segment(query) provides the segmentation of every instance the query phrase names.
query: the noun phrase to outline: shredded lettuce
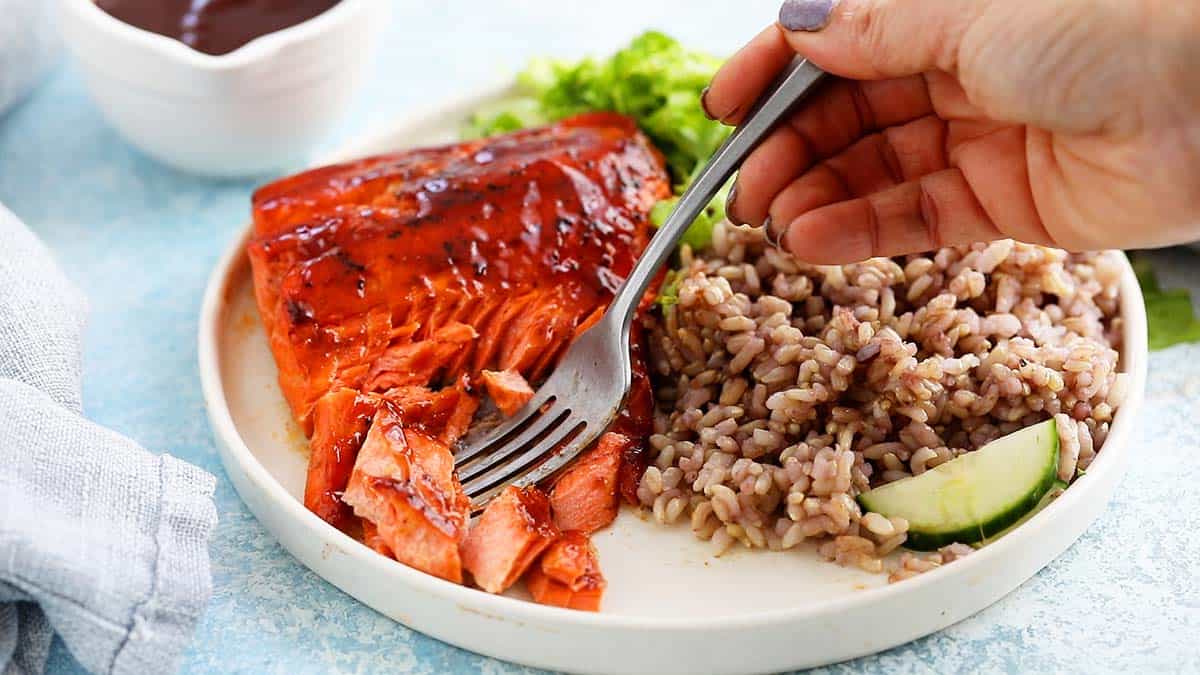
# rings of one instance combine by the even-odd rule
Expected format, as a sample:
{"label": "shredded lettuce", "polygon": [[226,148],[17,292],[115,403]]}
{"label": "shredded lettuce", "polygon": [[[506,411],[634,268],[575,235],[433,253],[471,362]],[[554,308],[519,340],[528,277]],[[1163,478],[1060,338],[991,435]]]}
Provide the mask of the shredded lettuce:
{"label": "shredded lettuce", "polygon": [[[578,61],[535,59],[518,77],[518,96],[476,112],[462,130],[465,137],[478,138],[555,121],[579,113],[604,109],[630,115],[664,155],[676,186],[675,193],[680,194],[694,175],[730,133],[730,128],[707,118],[699,102],[702,91],[721,64],[721,60],[703,52],[687,49],[664,33],[649,31],[637,37],[626,47],[605,60],[588,58]],[[724,216],[725,195],[723,190],[690,228],[683,241],[697,249],[710,244],[713,225]],[[664,221],[673,199],[656,206],[650,218],[657,225]]]}
{"label": "shredded lettuce", "polygon": [[1162,289],[1153,270],[1151,260],[1145,256],[1133,255],[1132,261],[1144,298],[1147,316],[1149,344],[1150,350],[1161,350],[1176,344],[1200,341],[1200,321],[1197,320],[1189,292],[1185,289]]}
{"label": "shredded lettuce", "polygon": [[[704,248],[711,242],[713,229],[717,222],[725,219],[725,206],[730,185],[726,184],[695,220],[681,239],[680,244],[687,244],[694,250]],[[678,201],[676,197],[658,202],[650,211],[650,220],[652,225],[659,227],[663,225]]]}
{"label": "shredded lettuce", "polygon": [[683,275],[681,271],[677,270],[668,270],[664,277],[663,281],[655,301],[663,310],[678,303],[678,297],[679,285]]}
{"label": "shredded lettuce", "polygon": [[466,140],[508,133],[524,128],[543,125],[550,121],[542,111],[538,101],[531,98],[513,98],[488,105],[476,111],[462,130],[462,135]]}
{"label": "shredded lettuce", "polygon": [[[726,185],[693,223],[681,239],[680,245],[690,245],[694,250],[706,246],[711,242],[713,229],[716,223],[725,218],[725,206],[729,185]],[[681,270],[670,270],[666,273],[655,302],[664,310],[678,303],[678,287],[683,275]],[[678,197],[660,201],[650,212],[651,223],[656,227],[662,226],[678,201]]]}

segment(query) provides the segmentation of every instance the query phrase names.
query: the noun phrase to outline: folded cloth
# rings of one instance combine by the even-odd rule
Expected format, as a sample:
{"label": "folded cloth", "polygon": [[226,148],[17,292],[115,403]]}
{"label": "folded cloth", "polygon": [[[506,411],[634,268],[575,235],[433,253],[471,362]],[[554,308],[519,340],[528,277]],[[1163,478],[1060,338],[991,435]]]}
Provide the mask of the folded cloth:
{"label": "folded cloth", "polygon": [[45,247],[5,208],[0,205],[0,669],[4,674],[44,672],[51,639],[56,633],[79,662],[92,673],[172,673],[211,594],[207,543],[216,519],[212,498],[215,482],[210,474],[172,457],[152,455],[128,439],[81,417],[81,334],[85,301],[55,264]]}

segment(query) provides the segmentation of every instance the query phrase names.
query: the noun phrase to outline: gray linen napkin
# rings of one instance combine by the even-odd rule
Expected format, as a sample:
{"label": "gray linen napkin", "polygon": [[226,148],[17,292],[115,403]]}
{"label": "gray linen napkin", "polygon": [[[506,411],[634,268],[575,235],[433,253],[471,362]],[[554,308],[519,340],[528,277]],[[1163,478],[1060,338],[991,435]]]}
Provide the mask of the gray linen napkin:
{"label": "gray linen napkin", "polygon": [[0,205],[0,669],[5,674],[42,673],[55,632],[84,667],[95,673],[139,674],[173,671],[210,596],[211,584],[207,544],[217,518],[211,497],[216,483],[208,473],[167,455],[153,456],[128,439],[81,417],[81,333],[86,302],[57,267],[46,249],[11,212]]}

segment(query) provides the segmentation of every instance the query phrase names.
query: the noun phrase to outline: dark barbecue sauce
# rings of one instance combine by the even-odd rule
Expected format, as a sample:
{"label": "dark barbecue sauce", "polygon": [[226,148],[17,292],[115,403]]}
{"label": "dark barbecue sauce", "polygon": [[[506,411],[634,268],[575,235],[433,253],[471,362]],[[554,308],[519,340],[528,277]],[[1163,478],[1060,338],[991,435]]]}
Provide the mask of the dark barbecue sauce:
{"label": "dark barbecue sauce", "polygon": [[98,6],[112,16],[128,24],[178,40],[198,51],[213,55],[229,53],[258,37],[307,21],[336,5],[341,0],[95,0]]}

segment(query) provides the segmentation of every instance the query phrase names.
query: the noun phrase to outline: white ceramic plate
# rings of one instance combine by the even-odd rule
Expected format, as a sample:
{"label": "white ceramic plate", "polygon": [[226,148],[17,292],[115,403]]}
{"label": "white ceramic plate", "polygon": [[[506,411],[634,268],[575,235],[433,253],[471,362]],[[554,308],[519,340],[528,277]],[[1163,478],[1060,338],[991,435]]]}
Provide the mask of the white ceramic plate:
{"label": "white ceramic plate", "polygon": [[[534,666],[578,672],[736,673],[777,671],[825,664],[879,651],[936,631],[981,610],[1018,586],[1070,546],[1105,507],[1126,464],[1134,416],[1141,407],[1147,362],[1145,318],[1140,293],[1131,269],[1126,270],[1122,283],[1126,351],[1123,366],[1133,377],[1133,387],[1096,462],[1065,494],[1020,528],[967,558],[905,582],[887,586],[884,575],[871,575],[821,561],[812,548],[775,553],[738,550],[713,559],[708,543],[695,540],[686,526],[665,529],[642,520],[627,507],[614,525],[594,537],[609,584],[602,613],[592,614],[536,605],[515,594],[496,596],[434,578],[379,555],[309,513],[301,503],[307,454],[305,439],[293,422],[276,383],[276,371],[254,303],[244,237],[234,242],[211,276],[202,311],[199,340],[200,369],[210,420],[226,471],[249,508],[294,556],[325,579],[382,613],[414,629],[473,651]],[[482,104],[504,94],[498,88],[403,121],[337,155],[336,159],[454,140],[459,122]]]}

